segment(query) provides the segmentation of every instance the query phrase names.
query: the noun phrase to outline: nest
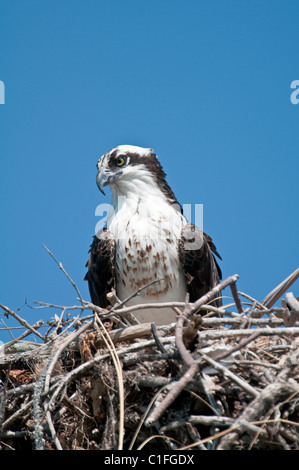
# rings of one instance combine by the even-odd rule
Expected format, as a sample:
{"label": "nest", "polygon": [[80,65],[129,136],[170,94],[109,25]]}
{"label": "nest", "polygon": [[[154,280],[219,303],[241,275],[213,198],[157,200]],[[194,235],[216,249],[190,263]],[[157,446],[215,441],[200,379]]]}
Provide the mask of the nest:
{"label": "nest", "polygon": [[[157,327],[152,324],[138,324],[134,318],[134,311],[143,305],[128,309],[111,295],[111,309],[107,311],[80,299],[80,304],[69,307],[40,303],[39,308],[57,309],[53,320],[46,325],[40,321],[31,326],[17,313],[2,305],[3,314],[18,321],[25,330],[21,336],[0,347],[0,445],[2,449],[93,450],[148,450],[162,451],[194,449],[241,450],[261,449],[286,450],[299,449],[299,302],[288,289],[299,276],[298,269],[260,302],[237,290],[237,275],[228,278],[195,303],[169,304],[177,313],[177,323]],[[225,287],[231,290],[233,302],[220,308],[211,306],[211,302]],[[38,341],[23,342],[27,335],[34,336]],[[280,299],[281,307],[274,306]],[[46,334],[40,333],[46,326]]]}

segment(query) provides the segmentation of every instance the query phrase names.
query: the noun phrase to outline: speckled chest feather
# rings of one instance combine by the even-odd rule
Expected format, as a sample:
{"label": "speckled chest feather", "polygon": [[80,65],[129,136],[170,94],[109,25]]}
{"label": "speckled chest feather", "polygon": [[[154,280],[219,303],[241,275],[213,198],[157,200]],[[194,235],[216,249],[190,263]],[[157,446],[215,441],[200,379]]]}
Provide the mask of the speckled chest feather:
{"label": "speckled chest feather", "polygon": [[[131,300],[128,305],[146,302],[173,301],[181,301],[185,298],[186,284],[178,256],[178,240],[181,234],[181,229],[186,222],[182,214],[166,201],[152,197],[148,203],[145,199],[126,198],[118,205],[118,209],[108,223],[108,227],[116,239],[115,265],[116,269],[116,283],[118,296],[122,300],[126,299],[142,287],[156,281]],[[169,321],[175,320],[175,313],[169,308],[167,312],[162,311],[157,312],[157,316],[163,315],[163,322],[165,322],[165,314],[169,313]],[[147,313],[141,311],[138,316],[144,321],[141,317]]]}

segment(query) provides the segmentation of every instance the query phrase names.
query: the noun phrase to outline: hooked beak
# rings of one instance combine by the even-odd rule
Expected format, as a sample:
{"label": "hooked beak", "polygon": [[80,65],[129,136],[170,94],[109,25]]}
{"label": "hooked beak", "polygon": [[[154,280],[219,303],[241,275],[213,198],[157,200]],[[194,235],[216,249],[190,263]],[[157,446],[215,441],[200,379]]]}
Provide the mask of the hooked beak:
{"label": "hooked beak", "polygon": [[96,180],[97,186],[104,196],[105,194],[103,187],[112,183],[113,183],[116,178],[117,177],[122,173],[121,171],[113,172],[113,173],[109,171],[105,170],[100,170],[97,175]]}
{"label": "hooked beak", "polygon": [[100,171],[99,171],[96,177],[96,182],[99,189],[102,193],[104,196],[105,194],[105,193],[103,189],[108,183],[110,174],[109,172],[102,170]]}

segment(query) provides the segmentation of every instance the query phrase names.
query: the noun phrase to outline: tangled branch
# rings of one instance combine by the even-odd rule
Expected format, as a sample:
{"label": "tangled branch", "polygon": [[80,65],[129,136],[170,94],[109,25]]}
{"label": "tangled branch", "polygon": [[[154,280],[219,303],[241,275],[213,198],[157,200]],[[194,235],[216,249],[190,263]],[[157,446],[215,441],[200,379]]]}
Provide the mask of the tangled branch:
{"label": "tangled branch", "polygon": [[[39,302],[32,307],[37,312],[48,310],[54,313],[52,321],[40,320],[31,325],[18,314],[0,303],[3,316],[18,322],[24,331],[19,336],[0,346],[0,444],[2,448],[27,449],[196,449],[299,449],[298,413],[299,409],[299,302],[292,293],[287,291],[299,276],[299,269],[294,272],[261,302],[237,289],[238,275],[231,276],[194,303],[188,301],[153,304],[154,308],[172,307],[178,314],[176,323],[155,327],[151,323],[139,324],[134,317],[134,311],[150,307],[144,304],[128,307],[110,294],[111,309],[102,309],[83,299],[77,287],[60,263],[53,257],[73,285],[79,298],[79,305],[65,306]],[[208,304],[226,288],[231,289],[231,303],[218,309]],[[281,306],[274,306],[281,298]]]}

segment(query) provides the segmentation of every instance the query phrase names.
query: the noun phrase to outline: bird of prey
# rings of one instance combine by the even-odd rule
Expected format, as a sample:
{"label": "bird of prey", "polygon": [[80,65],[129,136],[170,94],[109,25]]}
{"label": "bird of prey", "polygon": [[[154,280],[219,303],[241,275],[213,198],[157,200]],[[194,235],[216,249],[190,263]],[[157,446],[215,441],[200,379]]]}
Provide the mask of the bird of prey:
{"label": "bird of prey", "polygon": [[[88,271],[85,278],[88,282],[92,302],[101,307],[108,307],[107,293],[114,289],[118,298],[123,301],[131,297],[126,306],[144,303],[184,302],[188,291],[190,302],[194,302],[217,284],[221,278],[221,271],[213,253],[221,259],[211,238],[192,224],[188,223],[174,194],[166,180],[166,175],[153,149],[145,148],[129,145],[121,145],[106,153],[100,158],[97,164],[98,173],[96,178],[97,186],[104,195],[104,188],[107,184],[111,190],[111,206],[105,227],[94,236],[90,249],[89,259],[87,263]],[[149,308],[133,312],[140,323],[153,322],[158,325],[171,323],[177,318],[172,308]],[[132,295],[145,286],[137,296]],[[216,301],[216,305],[221,305],[221,301]]]}

